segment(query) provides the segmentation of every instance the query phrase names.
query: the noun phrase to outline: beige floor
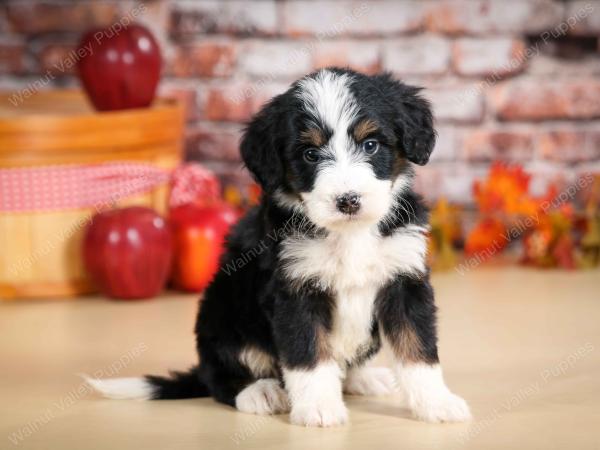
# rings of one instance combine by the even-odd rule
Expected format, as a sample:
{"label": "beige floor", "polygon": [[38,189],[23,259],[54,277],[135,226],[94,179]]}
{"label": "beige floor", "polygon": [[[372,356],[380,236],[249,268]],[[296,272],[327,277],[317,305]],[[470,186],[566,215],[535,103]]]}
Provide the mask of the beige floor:
{"label": "beige floor", "polygon": [[440,309],[441,355],[449,385],[469,401],[475,416],[474,423],[453,425],[430,425],[411,420],[394,398],[348,398],[352,424],[334,429],[308,429],[290,425],[286,415],[266,418],[242,414],[207,399],[161,402],[130,402],[99,399],[82,385],[75,373],[131,375],[162,372],[167,368],[184,368],[194,360],[192,331],[196,307],[194,297],[174,296],[141,303],[118,303],[98,299],[0,303],[0,449],[20,448],[27,449],[215,449],[238,448],[269,449],[398,449],[471,448],[600,449],[600,272],[575,273],[485,269],[462,275],[456,273],[436,274],[434,278]]}

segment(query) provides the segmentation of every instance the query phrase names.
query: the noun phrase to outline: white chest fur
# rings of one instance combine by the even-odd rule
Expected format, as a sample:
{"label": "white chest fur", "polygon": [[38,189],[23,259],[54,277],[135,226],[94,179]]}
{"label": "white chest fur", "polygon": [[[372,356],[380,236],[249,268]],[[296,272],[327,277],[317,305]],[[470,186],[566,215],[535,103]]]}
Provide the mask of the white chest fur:
{"label": "white chest fur", "polygon": [[336,359],[349,361],[353,359],[360,347],[369,341],[374,302],[378,291],[382,287],[397,274],[422,274],[425,269],[426,240],[423,227],[408,226],[385,238],[380,236],[376,230],[364,230],[335,234],[331,233],[327,237],[316,239],[301,237],[288,238],[283,242],[280,256],[286,276],[292,280],[299,282],[314,281],[322,288],[334,293],[336,302],[332,334],[330,336],[330,346]]}
{"label": "white chest fur", "polygon": [[360,353],[359,350],[366,350],[361,348],[370,341],[374,302],[378,291],[372,287],[364,287],[351,290],[346,290],[338,292],[336,296],[336,308],[333,317],[333,323],[332,332],[329,336],[329,346],[335,359],[341,362],[350,362]]}

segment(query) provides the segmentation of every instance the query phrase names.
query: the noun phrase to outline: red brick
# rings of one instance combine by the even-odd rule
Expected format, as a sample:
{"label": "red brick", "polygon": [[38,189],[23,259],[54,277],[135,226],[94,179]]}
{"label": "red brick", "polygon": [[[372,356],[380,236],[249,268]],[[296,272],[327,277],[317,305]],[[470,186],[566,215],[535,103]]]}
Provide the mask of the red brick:
{"label": "red brick", "polygon": [[442,196],[442,171],[438,165],[434,164],[428,164],[427,166],[421,167],[415,167],[415,172],[416,174],[413,185],[416,192],[422,195],[427,201],[431,202]]}
{"label": "red brick", "polygon": [[583,1],[573,1],[568,3],[565,21],[569,27],[569,33],[584,35],[596,35],[600,34],[600,5],[596,4],[587,0]]}
{"label": "red brick", "polygon": [[131,13],[136,4],[141,9],[141,14],[137,14],[135,21],[148,27],[153,33],[155,37],[164,50],[170,44],[168,35],[170,22],[171,13],[174,2],[170,1],[159,0],[157,1],[139,1],[131,2],[119,1],[118,3],[123,4],[122,9],[125,9],[124,14]]}
{"label": "red brick", "polygon": [[521,161],[530,160],[534,153],[534,140],[531,132],[506,129],[501,129],[497,130],[475,130],[470,132],[465,135],[462,148],[462,157],[467,160],[473,162],[487,162],[495,160]]}
{"label": "red brick", "polygon": [[185,38],[200,34],[224,33],[244,35],[263,34],[275,34],[278,30],[276,5],[274,0],[265,0],[258,2],[248,2],[244,0],[230,0],[226,1],[216,0],[203,0],[198,2],[176,3],[173,7],[170,22],[170,34],[176,38]]}
{"label": "red brick", "polygon": [[437,135],[436,144],[431,156],[430,161],[432,163],[443,161],[451,161],[455,159],[457,149],[460,145],[460,136],[455,126],[436,126]]}
{"label": "red brick", "polygon": [[201,105],[201,117],[206,120],[213,121],[240,122],[245,122],[250,118],[253,112],[255,92],[253,86],[249,84],[235,84],[237,85],[217,86],[206,87],[202,94]]}
{"label": "red brick", "polygon": [[358,71],[371,74],[381,71],[382,67],[381,55],[378,42],[350,41],[331,41],[319,43],[315,48],[313,54],[313,69],[332,66],[345,67],[349,67]]}
{"label": "red brick", "polygon": [[314,43],[307,42],[303,43],[294,41],[261,41],[253,40],[245,43],[240,51],[238,70],[254,77],[261,77],[269,80],[279,78],[294,78],[299,77],[309,72],[312,68],[311,57],[311,53],[314,49]]}
{"label": "red brick", "polygon": [[361,2],[345,0],[321,0],[316,5],[314,1],[301,0],[297,1],[282,2],[283,29],[284,33],[294,35],[315,35],[321,38],[330,38],[338,36],[355,35],[363,36],[382,35],[411,32],[415,31],[422,27],[424,19],[424,12],[423,3],[419,1],[401,0],[377,0]]}
{"label": "red brick", "polygon": [[535,76],[539,75],[546,76],[579,77],[586,76],[600,75],[600,58],[596,55],[580,58],[573,60],[569,60],[562,58],[555,58],[544,55],[539,55],[530,60],[527,70],[528,74]]}
{"label": "red brick", "polygon": [[509,38],[497,37],[499,38],[468,38],[458,39],[454,44],[452,52],[452,64],[455,72],[464,76],[488,76],[501,77],[520,72],[526,65],[529,56],[522,41]]}
{"label": "red brick", "polygon": [[25,60],[24,46],[20,44],[0,44],[0,74],[20,74],[26,71]]}
{"label": "red brick", "polygon": [[186,136],[186,154],[187,158],[200,161],[240,161],[239,142],[243,125],[226,126],[210,123],[204,123],[187,131]]}
{"label": "red brick", "polygon": [[401,39],[384,43],[383,58],[384,69],[388,70],[400,75],[412,74],[419,75],[427,75],[431,74],[436,75],[445,73],[448,69],[450,60],[450,45],[447,40],[439,37],[431,36],[421,36]]}
{"label": "red brick", "polygon": [[452,163],[437,163],[424,166],[419,166],[415,167],[416,174],[415,183],[415,189],[429,201],[433,201],[440,198],[445,198],[452,202],[461,203],[472,203],[472,187],[475,180],[483,178],[487,172],[487,165],[483,166],[466,166],[462,164]]}
{"label": "red brick", "polygon": [[440,87],[432,87],[424,91],[424,96],[431,101],[435,118],[439,122],[462,123],[478,123],[482,121],[484,114],[484,98],[482,86],[476,84]]}
{"label": "red brick", "polygon": [[456,0],[458,1],[431,2],[427,20],[428,28],[432,31],[455,35],[464,34],[513,33],[538,33],[554,27],[562,21],[564,9],[560,3],[550,0],[529,1],[525,0]]}
{"label": "red brick", "polygon": [[497,116],[502,120],[530,120],[573,119],[587,119],[600,117],[600,82],[596,79],[586,79],[580,78],[561,81],[539,79],[508,82],[496,87],[491,96],[492,103]]}
{"label": "red brick", "polygon": [[77,46],[66,44],[48,44],[41,51],[38,58],[40,72],[50,72],[55,76],[62,76],[75,74],[77,70],[76,64],[79,58],[74,52]]}
{"label": "red brick", "polygon": [[7,10],[7,16],[11,29],[17,32],[31,34],[54,32],[83,32],[92,27],[107,26],[119,21],[122,17],[118,3],[101,1],[57,3],[47,1],[31,2],[12,2],[6,6]]}
{"label": "red brick", "polygon": [[185,118],[187,122],[198,120],[199,115],[198,106],[198,96],[195,88],[189,87],[184,87],[168,85],[163,82],[160,86],[160,94],[162,97],[171,98],[176,100],[183,105]]}
{"label": "red brick", "polygon": [[[595,135],[591,132],[586,131],[564,130],[553,130],[541,134],[539,138],[539,146],[542,157],[549,160],[566,163],[572,163],[588,161],[600,159],[600,147],[597,145],[600,132]],[[593,141],[595,136],[596,142]]]}
{"label": "red brick", "polygon": [[565,189],[573,183],[576,179],[576,171],[565,165],[553,164],[543,161],[535,161],[525,165],[524,168],[531,176],[531,180],[529,188],[532,195],[537,196],[545,196],[550,188],[558,188],[559,192]]}
{"label": "red brick", "polygon": [[264,80],[259,80],[251,84],[252,88],[254,92],[251,101],[251,112],[253,114],[260,110],[264,104],[270,100],[275,96],[285,92],[289,87],[289,83],[260,83]]}
{"label": "red brick", "polygon": [[598,158],[600,154],[600,127],[597,123],[596,126],[595,130],[590,132],[591,138],[590,136],[590,140],[591,150],[592,150],[594,159]]}
{"label": "red brick", "polygon": [[235,61],[235,47],[229,43],[213,43],[206,42],[193,45],[186,45],[178,48],[171,68],[172,74],[179,77],[220,77],[229,76],[233,73],[233,69]]}
{"label": "red brick", "polygon": [[237,122],[246,122],[269,100],[288,89],[289,85],[286,83],[272,83],[260,78],[254,82],[236,83],[214,86],[206,86],[199,89],[200,94],[199,104],[200,118],[210,121]]}

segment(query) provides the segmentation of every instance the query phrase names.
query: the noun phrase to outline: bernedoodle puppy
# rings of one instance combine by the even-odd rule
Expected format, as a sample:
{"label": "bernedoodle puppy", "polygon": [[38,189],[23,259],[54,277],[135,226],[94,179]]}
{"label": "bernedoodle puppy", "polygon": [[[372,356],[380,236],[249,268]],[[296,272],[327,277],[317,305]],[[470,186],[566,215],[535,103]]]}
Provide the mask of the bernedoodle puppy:
{"label": "bernedoodle puppy", "polygon": [[[170,377],[148,376],[141,378],[87,380],[99,391],[110,398],[175,399],[208,396],[247,413],[276,414],[289,412],[294,425],[331,426],[346,423],[348,415],[342,394],[385,395],[398,387],[414,417],[431,422],[465,421],[470,417],[468,405],[445,386],[438,358],[434,296],[426,263],[427,211],[418,195],[412,192],[413,164],[424,165],[428,160],[436,138],[430,104],[419,95],[420,89],[393,79],[389,74],[368,76],[346,69],[331,68],[317,71],[295,82],[286,92],[273,98],[249,123],[240,145],[244,162],[264,191],[260,204],[247,213],[230,234],[221,267],[201,301],[195,330],[200,363],[187,372],[173,372]],[[365,366],[380,348],[383,339],[389,343],[395,359],[393,370]]]}

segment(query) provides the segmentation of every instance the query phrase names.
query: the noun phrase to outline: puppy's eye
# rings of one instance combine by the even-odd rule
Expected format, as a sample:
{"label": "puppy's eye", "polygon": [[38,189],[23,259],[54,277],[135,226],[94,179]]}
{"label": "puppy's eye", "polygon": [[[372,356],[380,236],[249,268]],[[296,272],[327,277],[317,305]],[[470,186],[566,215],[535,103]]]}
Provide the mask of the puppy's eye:
{"label": "puppy's eye", "polygon": [[365,141],[361,144],[361,146],[362,150],[369,155],[371,155],[375,154],[378,150],[380,145],[379,142],[375,139],[369,139]]}
{"label": "puppy's eye", "polygon": [[313,164],[319,161],[320,157],[317,149],[315,148],[309,148],[304,151],[304,160],[309,163]]}

